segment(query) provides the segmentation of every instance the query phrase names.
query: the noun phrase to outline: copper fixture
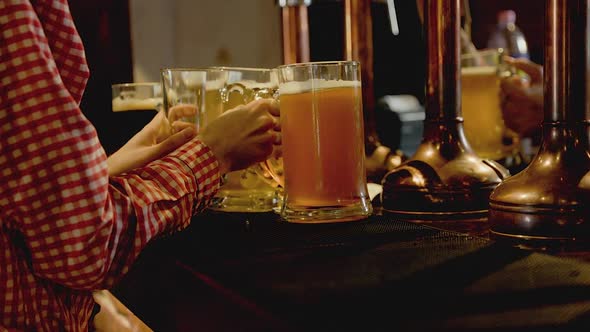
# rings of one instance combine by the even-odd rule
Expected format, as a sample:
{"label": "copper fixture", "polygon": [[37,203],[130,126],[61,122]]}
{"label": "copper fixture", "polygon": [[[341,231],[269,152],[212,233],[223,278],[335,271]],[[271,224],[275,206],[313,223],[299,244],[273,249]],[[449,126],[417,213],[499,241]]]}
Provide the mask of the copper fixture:
{"label": "copper fixture", "polygon": [[581,243],[590,237],[590,174],[589,131],[590,113],[588,89],[588,78],[590,66],[588,55],[590,42],[588,12],[588,0],[546,0],[544,74],[544,120],[542,126],[542,143],[539,151],[526,169],[502,183],[491,193],[489,219],[491,236],[503,240],[513,240],[524,246],[549,247],[556,245]]}
{"label": "copper fixture", "polygon": [[311,4],[311,0],[279,0],[279,6],[281,7],[282,15],[283,50],[283,60],[284,64],[306,62],[310,62],[309,41],[308,20],[307,7]]}
{"label": "copper fixture", "polygon": [[410,159],[386,174],[382,180],[383,190],[381,197],[384,212],[392,213],[411,220],[440,220],[485,218],[488,208],[489,195],[509,174],[506,169],[494,161],[481,159],[475,154],[464,136],[463,120],[461,116],[460,61],[460,0],[425,0],[424,23],[427,45],[426,117],[424,121],[424,132],[422,141],[416,152]]}
{"label": "copper fixture", "polygon": [[371,0],[344,0],[345,32],[344,59],[349,60],[355,60],[361,62],[361,72],[364,116],[365,144],[367,174],[369,181],[379,182],[386,172],[400,165],[405,158],[401,151],[394,151],[381,143],[376,130],[375,111],[374,81],[372,20],[371,7]]}

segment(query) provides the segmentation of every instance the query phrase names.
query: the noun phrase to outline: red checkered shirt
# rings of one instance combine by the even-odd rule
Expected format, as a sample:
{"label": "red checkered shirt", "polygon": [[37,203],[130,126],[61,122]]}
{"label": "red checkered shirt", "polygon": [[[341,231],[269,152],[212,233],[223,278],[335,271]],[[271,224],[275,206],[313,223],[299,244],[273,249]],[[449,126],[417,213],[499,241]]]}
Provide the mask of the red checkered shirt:
{"label": "red checkered shirt", "polygon": [[96,131],[78,108],[88,75],[83,46],[70,15],[66,0],[0,0],[0,316],[0,331],[87,331],[93,303],[91,290],[108,288],[125,273],[147,243],[159,235],[181,229],[188,225],[191,216],[203,208],[219,187],[218,163],[209,149],[196,139],[167,156],[144,167],[117,177],[108,178],[106,155],[97,138]]}

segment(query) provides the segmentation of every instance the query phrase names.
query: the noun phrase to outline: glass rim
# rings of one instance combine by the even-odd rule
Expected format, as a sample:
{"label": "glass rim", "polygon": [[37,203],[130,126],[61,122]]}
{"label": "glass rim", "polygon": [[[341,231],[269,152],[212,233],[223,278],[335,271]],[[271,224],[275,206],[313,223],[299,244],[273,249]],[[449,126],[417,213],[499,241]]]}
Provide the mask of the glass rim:
{"label": "glass rim", "polygon": [[278,66],[277,69],[291,68],[304,67],[309,67],[324,66],[328,65],[333,66],[350,65],[354,65],[356,66],[360,65],[360,62],[355,60],[341,60],[337,61],[328,61],[306,62],[296,63],[290,64],[286,64]]}
{"label": "glass rim", "polygon": [[467,53],[465,54],[461,54],[461,60],[465,59],[469,59],[474,57],[477,56],[484,56],[492,54],[499,56],[503,53],[502,50],[504,49],[500,48],[499,49],[493,48],[487,48],[485,49],[477,50],[474,52]]}
{"label": "glass rim", "polygon": [[120,83],[116,83],[110,85],[114,88],[117,87],[148,87],[161,86],[161,82],[157,82],[153,81],[155,82],[136,82]]}
{"label": "glass rim", "polygon": [[212,71],[219,72],[223,71],[221,70],[217,67],[164,67],[166,68],[161,68],[160,71],[161,73],[169,71],[172,72],[205,72]]}
{"label": "glass rim", "polygon": [[255,67],[242,67],[222,66],[214,66],[209,68],[218,69],[224,71],[229,71],[233,70],[240,71],[261,72],[271,72],[277,69],[275,68],[271,68],[259,67],[261,68]]}

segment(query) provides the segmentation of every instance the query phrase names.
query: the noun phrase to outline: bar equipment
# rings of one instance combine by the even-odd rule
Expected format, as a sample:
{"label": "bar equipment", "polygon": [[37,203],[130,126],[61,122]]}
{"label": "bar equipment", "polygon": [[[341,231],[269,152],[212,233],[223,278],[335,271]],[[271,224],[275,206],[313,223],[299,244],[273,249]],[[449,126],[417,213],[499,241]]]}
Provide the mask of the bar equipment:
{"label": "bar equipment", "polygon": [[476,155],[465,138],[461,113],[460,38],[460,0],[425,0],[424,26],[427,44],[426,117],[424,123],[423,139],[414,156],[386,174],[382,181],[383,189],[381,200],[384,211],[412,220],[438,220],[484,218],[487,212],[489,195],[498,184],[509,176],[509,172],[501,165],[491,160],[482,159]]}
{"label": "bar equipment", "polygon": [[[400,151],[393,151],[388,147],[382,144],[377,134],[375,116],[375,101],[373,81],[374,81],[372,20],[371,9],[371,0],[344,0],[345,30],[345,51],[344,58],[349,61],[353,60],[361,62],[361,69],[363,100],[363,112],[365,131],[365,151],[367,158],[367,175],[370,181],[379,182],[385,173],[400,165],[405,158]],[[398,33],[396,16],[392,16],[392,30],[394,34]],[[387,2],[390,15],[394,15],[396,11],[392,0]]]}
{"label": "bar equipment", "polygon": [[590,42],[588,12],[588,0],[546,0],[544,74],[544,120],[542,126],[542,141],[540,150],[526,169],[500,184],[490,195],[489,218],[491,237],[533,247],[550,247],[556,245],[581,244],[590,237],[590,173],[589,134],[590,112],[588,97],[589,52]]}
{"label": "bar equipment", "polygon": [[307,7],[311,4],[311,0],[279,0],[278,3],[281,8],[282,14],[283,49],[283,58],[284,64],[303,62],[310,62],[309,47],[309,39],[308,22]]}

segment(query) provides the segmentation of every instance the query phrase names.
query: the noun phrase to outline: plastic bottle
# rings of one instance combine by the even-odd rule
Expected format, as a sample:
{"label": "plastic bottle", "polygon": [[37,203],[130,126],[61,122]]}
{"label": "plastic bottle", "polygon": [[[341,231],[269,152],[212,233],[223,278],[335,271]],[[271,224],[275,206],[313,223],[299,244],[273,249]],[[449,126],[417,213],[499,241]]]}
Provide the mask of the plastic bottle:
{"label": "plastic bottle", "polygon": [[498,13],[497,19],[498,19],[496,27],[489,36],[487,47],[490,48],[502,48],[507,56],[509,55],[515,58],[529,58],[528,46],[524,35],[520,29],[516,24],[516,13],[512,10],[503,10]]}

